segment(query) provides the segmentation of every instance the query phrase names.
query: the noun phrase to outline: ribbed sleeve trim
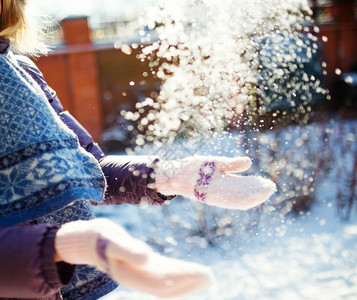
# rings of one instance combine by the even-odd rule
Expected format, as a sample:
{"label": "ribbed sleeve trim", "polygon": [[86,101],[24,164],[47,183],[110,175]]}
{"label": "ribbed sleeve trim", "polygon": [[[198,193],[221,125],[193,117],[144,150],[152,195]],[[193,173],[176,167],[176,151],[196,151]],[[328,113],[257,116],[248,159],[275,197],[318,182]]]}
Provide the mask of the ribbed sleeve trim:
{"label": "ribbed sleeve trim", "polygon": [[43,240],[40,254],[42,259],[42,265],[43,275],[47,283],[54,289],[59,289],[70,282],[74,272],[75,266],[63,263],[59,266],[54,260],[55,248],[55,237],[58,230],[58,227],[53,228],[53,227],[48,229],[45,235]]}
{"label": "ribbed sleeve trim", "polygon": [[155,205],[161,205],[166,201],[168,201],[174,198],[176,196],[174,195],[164,195],[156,191],[155,188],[150,188],[153,186],[155,186],[155,173],[154,168],[150,168],[147,178],[148,179],[146,187],[146,193],[148,197],[152,202],[151,204]]}
{"label": "ribbed sleeve trim", "polygon": [[176,195],[164,195],[158,192],[157,192],[155,188],[153,188],[156,184],[156,179],[155,168],[159,162],[159,158],[156,158],[149,167],[149,170],[147,176],[146,193],[148,196],[153,202],[152,204],[162,205],[165,201],[168,201],[173,199]]}

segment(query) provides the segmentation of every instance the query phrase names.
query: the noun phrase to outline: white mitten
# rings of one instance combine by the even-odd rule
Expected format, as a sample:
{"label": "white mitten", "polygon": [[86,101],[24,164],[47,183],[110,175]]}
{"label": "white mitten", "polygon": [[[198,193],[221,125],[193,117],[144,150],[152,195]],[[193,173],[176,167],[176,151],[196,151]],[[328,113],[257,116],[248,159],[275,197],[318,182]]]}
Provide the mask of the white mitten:
{"label": "white mitten", "polygon": [[105,219],[96,219],[88,221],[77,221],[64,224],[57,232],[55,241],[56,257],[56,261],[62,261],[73,264],[85,264],[93,266],[102,271],[107,273],[112,279],[124,286],[130,288],[162,297],[174,297],[201,290],[208,287],[211,284],[213,276],[211,271],[207,267],[194,263],[187,262],[165,257],[155,252],[143,242],[133,237],[117,224]]}
{"label": "white mitten", "polygon": [[244,176],[232,174],[232,173],[246,171],[251,165],[251,160],[247,157],[240,157],[234,158],[222,157],[195,156],[184,159],[171,161],[164,161],[160,163],[156,172],[156,187],[159,193],[170,195],[177,194],[185,196],[191,199],[197,200],[207,204],[225,208],[246,210],[262,203],[268,199],[273,194],[276,189],[275,185],[271,180],[256,176]]}

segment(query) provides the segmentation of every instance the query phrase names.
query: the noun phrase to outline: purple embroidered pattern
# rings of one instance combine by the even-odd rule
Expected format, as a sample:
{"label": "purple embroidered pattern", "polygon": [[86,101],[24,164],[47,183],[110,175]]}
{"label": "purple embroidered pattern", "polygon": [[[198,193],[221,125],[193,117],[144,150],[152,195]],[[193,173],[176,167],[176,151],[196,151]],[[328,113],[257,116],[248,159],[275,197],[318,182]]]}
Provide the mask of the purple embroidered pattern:
{"label": "purple embroidered pattern", "polygon": [[96,245],[96,251],[100,259],[106,264],[105,271],[107,274],[110,274],[108,260],[106,253],[106,251],[108,244],[108,240],[101,237],[98,237]]}
{"label": "purple embroidered pattern", "polygon": [[208,161],[210,162],[205,162],[201,167],[199,171],[199,176],[200,176],[196,183],[194,190],[194,194],[197,199],[203,203],[206,199],[208,187],[214,173],[216,169],[216,162],[214,161]]}

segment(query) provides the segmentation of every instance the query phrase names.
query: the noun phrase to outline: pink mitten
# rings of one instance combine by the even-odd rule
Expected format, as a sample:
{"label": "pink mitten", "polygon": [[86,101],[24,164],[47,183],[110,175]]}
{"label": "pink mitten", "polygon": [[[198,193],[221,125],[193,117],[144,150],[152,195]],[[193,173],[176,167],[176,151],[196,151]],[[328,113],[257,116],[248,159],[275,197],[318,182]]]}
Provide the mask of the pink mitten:
{"label": "pink mitten", "polygon": [[121,261],[115,260],[110,263],[110,268],[112,276],[118,280],[122,285],[137,290],[155,295],[159,297],[175,297],[199,291],[208,288],[212,282],[214,277],[212,271],[208,268],[199,264],[175,259],[162,256],[157,253],[151,253],[148,257],[147,262],[142,265],[138,265],[128,264]]}
{"label": "pink mitten", "polygon": [[197,291],[208,287],[212,281],[212,272],[208,268],[198,264],[177,260],[165,257],[155,252],[143,242],[133,237],[117,224],[105,219],[97,219],[88,221],[78,221],[65,224],[61,227],[57,233],[55,243],[57,261],[64,261],[73,264],[86,264],[91,265],[102,271],[107,273],[114,280],[126,287],[163,297],[174,297]]}
{"label": "pink mitten", "polygon": [[262,203],[268,199],[274,192],[276,188],[275,184],[271,180],[256,176],[244,176],[232,174],[233,173],[245,171],[251,166],[251,160],[247,157],[239,157],[235,158],[221,157],[195,156],[179,160],[162,162],[161,163],[156,173],[156,187],[159,192],[163,194],[178,194],[207,204],[225,208],[246,210]]}

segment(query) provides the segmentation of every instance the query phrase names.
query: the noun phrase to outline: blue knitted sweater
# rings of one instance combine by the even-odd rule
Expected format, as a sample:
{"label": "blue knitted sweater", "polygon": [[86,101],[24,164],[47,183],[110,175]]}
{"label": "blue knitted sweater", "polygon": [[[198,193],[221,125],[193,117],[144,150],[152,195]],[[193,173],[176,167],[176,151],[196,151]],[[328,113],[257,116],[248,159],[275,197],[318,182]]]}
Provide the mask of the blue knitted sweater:
{"label": "blue knitted sweater", "polygon": [[[50,106],[42,90],[32,78],[20,67],[11,51],[7,51],[0,55],[0,201],[0,225],[16,225],[32,221],[44,223],[62,224],[73,220],[94,218],[88,201],[102,202],[104,197],[105,180],[100,167],[96,159],[81,148],[74,133],[66,127]],[[116,285],[102,274],[86,266],[79,266],[71,284],[62,291],[64,299],[96,299],[113,289]]]}

